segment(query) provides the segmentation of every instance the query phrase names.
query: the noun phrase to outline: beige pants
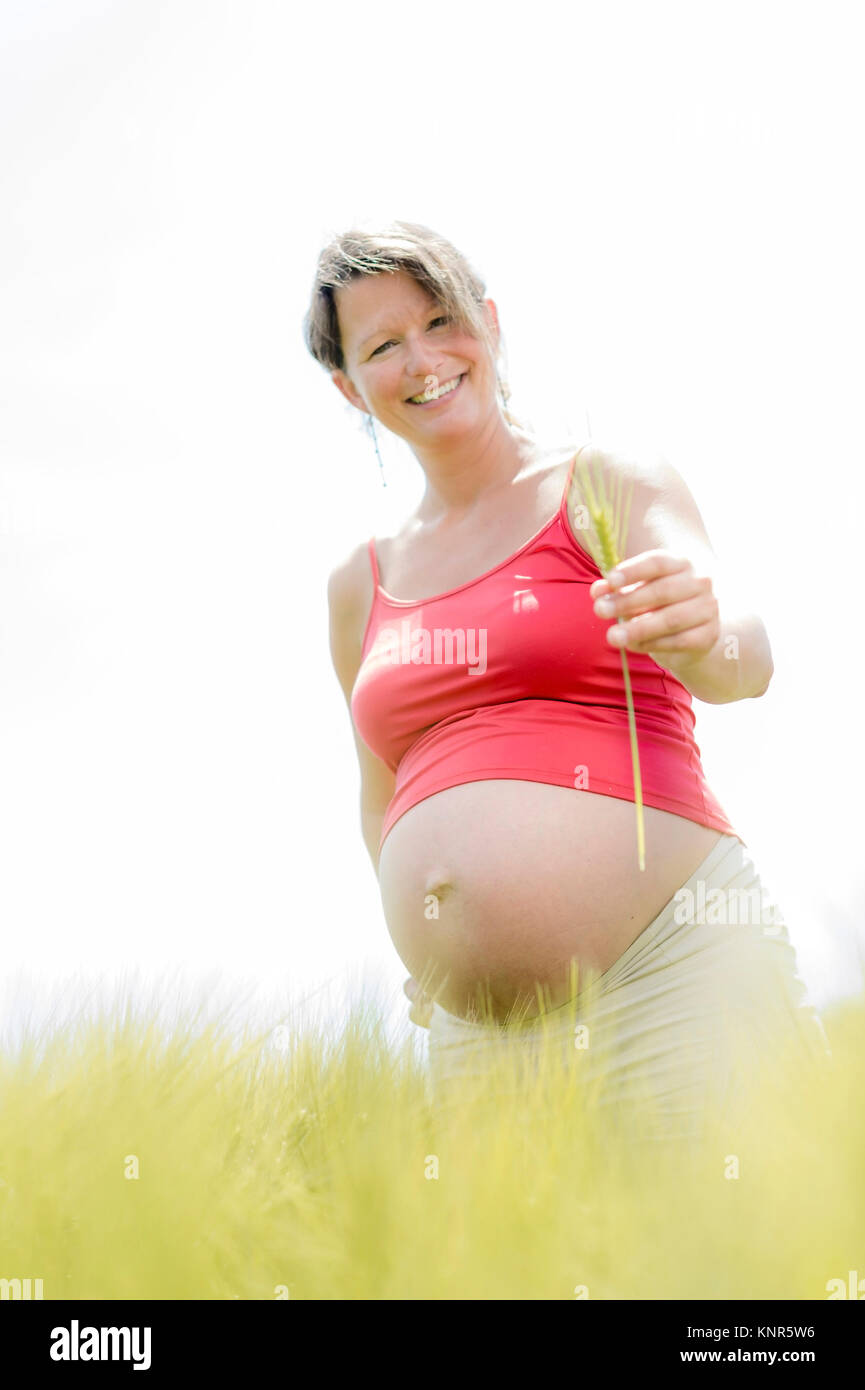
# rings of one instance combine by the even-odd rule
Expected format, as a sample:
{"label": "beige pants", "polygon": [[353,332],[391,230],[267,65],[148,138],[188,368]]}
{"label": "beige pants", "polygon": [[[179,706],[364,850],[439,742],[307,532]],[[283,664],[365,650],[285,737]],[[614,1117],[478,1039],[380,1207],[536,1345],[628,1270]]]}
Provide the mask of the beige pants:
{"label": "beige pants", "polygon": [[706,1107],[732,1118],[761,1074],[761,1059],[784,1060],[786,1080],[794,1092],[808,1067],[829,1067],[831,1056],[821,1020],[808,1002],[781,913],[761,881],[748,851],[735,836],[723,836],[691,877],[611,968],[579,982],[574,1001],[537,1018],[502,1025],[464,1021],[435,1005],[429,1031],[430,1074],[435,1098],[445,1098],[454,1077],[485,1079],[498,1055],[518,1053],[519,1066],[536,1064],[543,1048],[552,1046],[569,1058],[601,1106],[634,1115],[622,1102],[634,1102],[650,1119],[653,1133],[678,1136],[700,1133]]}

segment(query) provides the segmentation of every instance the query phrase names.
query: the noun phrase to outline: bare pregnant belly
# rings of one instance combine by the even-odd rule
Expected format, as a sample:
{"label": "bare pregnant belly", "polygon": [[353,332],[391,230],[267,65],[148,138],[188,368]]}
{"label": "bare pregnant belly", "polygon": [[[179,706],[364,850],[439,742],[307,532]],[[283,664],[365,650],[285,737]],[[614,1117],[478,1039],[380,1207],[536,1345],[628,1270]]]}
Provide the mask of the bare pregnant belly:
{"label": "bare pregnant belly", "polygon": [[642,873],[637,864],[635,805],[621,799],[541,783],[496,779],[456,786],[423,800],[399,819],[384,842],[379,863],[379,881],[387,927],[403,964],[448,1013],[473,1018],[482,996],[492,1017],[501,1022],[515,1009],[528,1018],[539,1013],[538,985],[547,1007],[559,1007],[569,1000],[572,957],[582,970],[607,971],[697,868],[720,838],[718,831],[664,811],[645,807],[646,867]]}

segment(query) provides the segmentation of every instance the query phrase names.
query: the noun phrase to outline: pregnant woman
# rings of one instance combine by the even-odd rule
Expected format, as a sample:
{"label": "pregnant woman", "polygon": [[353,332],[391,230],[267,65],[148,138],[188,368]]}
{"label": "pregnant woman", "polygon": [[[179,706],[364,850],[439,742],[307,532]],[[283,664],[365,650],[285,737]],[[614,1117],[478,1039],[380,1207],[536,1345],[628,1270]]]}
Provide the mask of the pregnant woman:
{"label": "pregnant woman", "polygon": [[[694,738],[691,697],[717,704],[763,695],[774,671],[768,640],[758,616],[733,609],[717,584],[717,564],[696,505],[680,474],[661,459],[641,459],[592,444],[549,451],[508,414],[497,367],[500,333],[496,306],[473,266],[446,239],[415,223],[396,223],[377,234],[354,230],[337,237],[321,252],[304,329],[307,346],[351,405],[405,440],[426,475],[423,499],[396,535],[362,542],[332,573],[328,589],[333,663],[350,709],[362,780],[361,820],[394,946],[411,975],[412,1018],[430,1026],[430,1069],[437,1089],[459,1074],[481,1075],[491,1052],[504,1045],[531,1049],[543,1029],[558,1025],[574,1059],[614,1103],[633,1084],[675,1132],[690,1133],[702,1100],[726,1094],[761,1053],[791,1041],[801,1061],[827,1056],[822,1024],[807,1001],[785,925],[767,895],[745,845],[707,784]],[[633,489],[620,573],[603,579],[580,533],[577,456],[611,487],[618,476]],[[645,803],[645,869],[637,859],[633,778],[620,642],[628,649]],[[591,1044],[581,1049],[574,1042],[575,1021],[591,1017]]]}

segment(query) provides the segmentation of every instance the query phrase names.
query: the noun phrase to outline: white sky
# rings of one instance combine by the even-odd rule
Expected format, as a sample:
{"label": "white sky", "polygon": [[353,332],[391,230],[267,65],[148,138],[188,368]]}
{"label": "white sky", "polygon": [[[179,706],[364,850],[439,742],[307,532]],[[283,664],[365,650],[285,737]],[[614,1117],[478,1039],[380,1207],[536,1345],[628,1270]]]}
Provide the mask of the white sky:
{"label": "white sky", "polygon": [[550,438],[586,434],[663,453],[686,476],[718,553],[734,566],[771,636],[777,674],[763,700],[694,708],[706,775],[782,905],[817,1002],[858,987],[865,885],[859,608],[863,449],[863,86],[853,4],[471,4],[449,16],[403,3],[314,6],[226,0],[5,0],[0,9],[0,511],[3,569],[0,597],[0,892],[7,1019],[69,969],[108,981],[118,970],[220,972],[231,995],[244,980],[264,998],[283,991],[338,1002],[358,970],[383,983],[401,1020],[404,971],[390,943],[358,824],[358,775],[348,717],[328,656],[325,585],[330,568],[359,538],[388,532],[415,502],[423,476],[405,445],[379,428],[388,486],[353,412],[305,350],[300,331],[318,253],[328,234],[367,217],[424,221],[455,241],[483,272],[503,322],[514,408]]}

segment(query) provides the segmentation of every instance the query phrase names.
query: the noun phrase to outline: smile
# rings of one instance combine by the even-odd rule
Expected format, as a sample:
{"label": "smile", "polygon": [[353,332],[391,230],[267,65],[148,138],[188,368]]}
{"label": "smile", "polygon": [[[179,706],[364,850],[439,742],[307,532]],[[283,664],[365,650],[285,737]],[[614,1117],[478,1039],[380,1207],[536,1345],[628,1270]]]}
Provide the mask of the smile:
{"label": "smile", "polygon": [[408,402],[414,405],[427,406],[434,404],[445,397],[455,394],[460,387],[466,373],[463,373],[438,387],[431,392],[424,392],[417,396],[410,398]]}

